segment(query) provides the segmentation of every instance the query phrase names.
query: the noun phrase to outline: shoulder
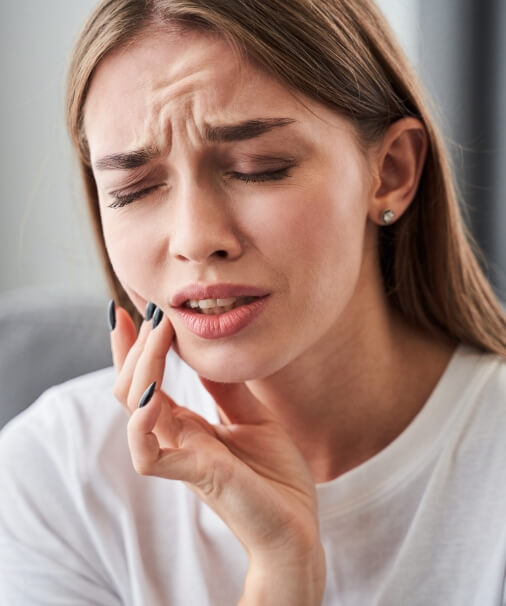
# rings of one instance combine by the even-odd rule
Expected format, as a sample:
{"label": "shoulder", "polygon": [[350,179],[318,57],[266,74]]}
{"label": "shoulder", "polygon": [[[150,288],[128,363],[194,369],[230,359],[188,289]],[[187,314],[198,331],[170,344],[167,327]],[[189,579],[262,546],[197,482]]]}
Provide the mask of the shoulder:
{"label": "shoulder", "polygon": [[[497,355],[482,353],[475,353],[475,364],[474,381],[470,382],[470,386],[468,396],[469,400],[468,405],[472,422],[481,433],[481,440],[490,439],[492,443],[496,443],[497,449],[503,452],[503,460],[506,465],[506,360]],[[476,435],[480,435],[477,430]]]}
{"label": "shoulder", "polygon": [[130,473],[126,433],[127,415],[112,394],[116,371],[111,367],[76,378],[47,390],[30,406],[6,425],[0,433],[0,493],[9,494],[9,499],[0,505],[0,527],[5,535],[11,535],[23,543],[23,526],[35,524],[34,520],[43,520],[54,529],[65,520],[77,518],[76,505],[80,500],[83,487],[103,483],[104,467],[118,461],[117,452],[122,462],[116,471],[120,478]]}
{"label": "shoulder", "polygon": [[468,386],[464,395],[471,405],[490,406],[506,414],[506,359],[495,354],[483,352],[469,346],[461,346],[455,361],[455,374],[457,378],[467,382]]}
{"label": "shoulder", "polygon": [[453,461],[463,463],[467,474],[479,469],[481,473],[473,473],[475,480],[480,476],[483,482],[487,482],[493,475],[501,485],[506,481],[506,388],[506,360],[496,355],[482,352],[470,347],[462,346],[454,359],[451,377],[457,388],[456,392],[447,391],[445,395],[456,397],[455,414],[452,418],[451,429],[447,446],[453,453]]}
{"label": "shoulder", "polygon": [[29,442],[32,449],[39,444],[49,451],[58,449],[63,450],[81,440],[81,430],[85,428],[104,427],[121,421],[121,408],[112,395],[115,376],[115,369],[111,367],[84,375],[48,389],[30,406],[6,425],[0,433],[0,451],[8,455],[8,449],[18,450]]}

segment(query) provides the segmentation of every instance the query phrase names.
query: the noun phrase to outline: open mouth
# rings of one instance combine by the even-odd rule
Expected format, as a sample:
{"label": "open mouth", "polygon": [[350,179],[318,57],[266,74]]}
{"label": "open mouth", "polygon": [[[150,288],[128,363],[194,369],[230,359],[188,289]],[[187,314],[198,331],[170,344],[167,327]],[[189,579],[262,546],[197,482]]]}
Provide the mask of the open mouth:
{"label": "open mouth", "polygon": [[225,313],[240,306],[246,305],[264,297],[252,296],[242,296],[240,297],[231,297],[219,299],[188,300],[183,304],[183,308],[189,309],[195,313],[209,315],[217,315]]}

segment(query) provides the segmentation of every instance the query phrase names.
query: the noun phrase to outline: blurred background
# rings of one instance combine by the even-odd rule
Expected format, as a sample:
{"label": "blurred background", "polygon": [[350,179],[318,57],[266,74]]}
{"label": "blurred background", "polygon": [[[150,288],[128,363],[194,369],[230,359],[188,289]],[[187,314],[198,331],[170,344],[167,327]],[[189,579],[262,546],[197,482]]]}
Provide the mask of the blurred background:
{"label": "blurred background", "polygon": [[[82,201],[79,179],[63,121],[64,80],[70,50],[82,22],[95,4],[95,0],[26,0],[22,2],[2,2],[0,10],[0,114],[1,126],[0,153],[0,293],[26,287],[42,293],[56,288],[93,295],[105,301],[108,295],[93,243],[85,207]],[[486,271],[502,299],[506,301],[506,0],[379,0],[380,4],[434,100],[434,105],[454,159],[463,203],[468,210],[472,231],[486,257]]]}

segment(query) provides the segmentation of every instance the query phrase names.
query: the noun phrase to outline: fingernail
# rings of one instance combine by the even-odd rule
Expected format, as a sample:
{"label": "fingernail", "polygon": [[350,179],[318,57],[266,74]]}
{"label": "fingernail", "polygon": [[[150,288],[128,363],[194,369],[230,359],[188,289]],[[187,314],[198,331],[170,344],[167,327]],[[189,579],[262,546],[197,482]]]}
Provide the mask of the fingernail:
{"label": "fingernail", "polygon": [[138,408],[141,408],[148,404],[152,397],[155,389],[156,384],[155,380],[146,390],[139,401]]}
{"label": "fingernail", "polygon": [[149,301],[147,304],[145,312],[145,321],[149,321],[152,319],[156,306],[153,302]]}
{"label": "fingernail", "polygon": [[115,303],[113,299],[112,298],[109,302],[108,307],[108,322],[110,331],[114,331],[116,324],[116,318]]}
{"label": "fingernail", "polygon": [[152,329],[155,329],[160,323],[163,317],[163,311],[158,307],[157,306],[155,311],[154,311],[152,323]]}

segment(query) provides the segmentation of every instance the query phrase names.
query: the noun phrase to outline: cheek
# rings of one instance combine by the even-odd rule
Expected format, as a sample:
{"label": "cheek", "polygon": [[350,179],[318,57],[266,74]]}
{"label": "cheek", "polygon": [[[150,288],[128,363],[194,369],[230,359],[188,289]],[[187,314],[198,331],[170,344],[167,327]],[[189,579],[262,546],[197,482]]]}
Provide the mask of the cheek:
{"label": "cheek", "polygon": [[[113,216],[102,221],[105,242],[110,261],[117,276],[121,283],[141,292],[145,291],[146,287],[152,279],[152,271],[156,269],[159,257],[159,248],[148,225],[143,220],[135,220],[126,216],[130,209],[126,209],[125,216]],[[121,215],[121,210],[116,214]],[[150,268],[149,273],[145,268]]]}
{"label": "cheek", "polygon": [[314,274],[340,273],[345,272],[348,264],[357,265],[361,250],[365,220],[361,202],[356,199],[357,191],[352,195],[337,194],[327,188],[310,188],[290,191],[257,205],[255,210],[243,216],[243,223],[249,239],[260,252],[283,273],[291,275],[293,280],[297,275],[301,281]]}

